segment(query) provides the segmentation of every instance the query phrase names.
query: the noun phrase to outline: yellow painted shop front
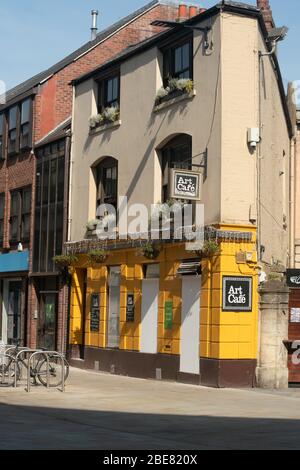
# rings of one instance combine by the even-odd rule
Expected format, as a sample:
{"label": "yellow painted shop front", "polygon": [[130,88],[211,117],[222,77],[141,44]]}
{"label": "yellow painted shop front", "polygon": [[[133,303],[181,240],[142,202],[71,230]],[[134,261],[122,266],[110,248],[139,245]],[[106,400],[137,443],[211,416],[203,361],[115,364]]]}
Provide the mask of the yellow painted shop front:
{"label": "yellow painted shop front", "polygon": [[188,252],[184,243],[164,244],[156,260],[150,260],[140,254],[137,248],[120,249],[116,246],[108,251],[108,255],[103,264],[90,265],[87,254],[77,254],[78,261],[72,269],[70,334],[70,353],[72,365],[124,375],[167,380],[176,380],[218,387],[235,386],[254,386],[257,355],[258,309],[257,281],[258,277],[255,230],[248,227],[233,227],[223,226],[218,228],[217,237],[220,252],[205,256]]}

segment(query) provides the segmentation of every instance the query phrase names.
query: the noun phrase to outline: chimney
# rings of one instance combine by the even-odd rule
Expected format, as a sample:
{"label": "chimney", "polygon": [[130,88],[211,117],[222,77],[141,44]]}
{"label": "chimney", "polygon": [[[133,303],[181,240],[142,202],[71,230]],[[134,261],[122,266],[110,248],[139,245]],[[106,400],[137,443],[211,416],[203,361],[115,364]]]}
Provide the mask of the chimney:
{"label": "chimney", "polygon": [[274,28],[275,26],[275,24],[273,18],[272,11],[270,5],[269,0],[257,0],[257,8],[260,9],[263,15],[265,24],[268,32]]}
{"label": "chimney", "polygon": [[91,40],[92,42],[95,38],[96,39],[98,29],[97,26],[97,18],[99,13],[98,10],[92,10],[91,13],[92,19],[91,36]]}
{"label": "chimney", "polygon": [[198,8],[197,6],[190,6],[189,9],[189,18],[191,18],[195,16],[199,13]]}
{"label": "chimney", "polygon": [[183,4],[180,4],[178,10],[178,21],[180,22],[185,21],[187,20],[189,16],[188,15],[188,9],[187,5]]}

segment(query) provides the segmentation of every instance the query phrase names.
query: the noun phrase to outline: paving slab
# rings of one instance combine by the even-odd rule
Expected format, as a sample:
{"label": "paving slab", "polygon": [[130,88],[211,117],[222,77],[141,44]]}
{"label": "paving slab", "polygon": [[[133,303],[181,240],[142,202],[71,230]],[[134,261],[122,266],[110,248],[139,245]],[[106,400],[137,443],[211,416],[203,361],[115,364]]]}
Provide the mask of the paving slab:
{"label": "paving slab", "polygon": [[40,387],[32,389],[31,393],[24,392],[24,385],[16,389],[0,388],[0,449],[63,449],[136,450],[140,449],[153,450],[260,449],[300,449],[300,389],[277,391],[214,389],[176,383],[137,379],[110,375],[75,369],[71,369],[65,393]]}

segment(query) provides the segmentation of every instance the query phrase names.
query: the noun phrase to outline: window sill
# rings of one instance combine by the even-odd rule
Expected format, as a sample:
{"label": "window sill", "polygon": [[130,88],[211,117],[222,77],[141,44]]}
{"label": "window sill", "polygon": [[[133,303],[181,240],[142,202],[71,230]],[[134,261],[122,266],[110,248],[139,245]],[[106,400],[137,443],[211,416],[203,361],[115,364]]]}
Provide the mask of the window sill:
{"label": "window sill", "polygon": [[190,93],[185,93],[179,96],[177,96],[154,106],[154,112],[158,112],[162,110],[172,106],[183,101],[189,100],[193,99],[196,95],[196,90],[194,90]]}
{"label": "window sill", "polygon": [[95,135],[106,131],[112,129],[119,127],[122,123],[121,119],[116,121],[111,123],[104,124],[93,129],[90,129],[89,135]]}

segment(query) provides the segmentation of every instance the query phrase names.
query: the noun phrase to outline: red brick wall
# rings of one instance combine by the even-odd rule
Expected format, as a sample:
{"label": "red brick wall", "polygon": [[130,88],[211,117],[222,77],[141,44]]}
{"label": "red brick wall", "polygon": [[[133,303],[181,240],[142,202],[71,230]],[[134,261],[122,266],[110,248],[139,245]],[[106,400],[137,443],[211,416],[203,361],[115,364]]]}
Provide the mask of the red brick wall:
{"label": "red brick wall", "polygon": [[[160,5],[156,6],[135,20],[108,39],[104,43],[100,44],[76,61],[70,64],[38,88],[38,93],[35,97],[33,113],[34,121],[33,126],[33,142],[38,141],[71,115],[72,107],[72,88],[69,84],[71,80],[100,66],[130,45],[136,43],[157,33],[160,29],[149,24],[154,20],[158,19],[175,20],[178,16],[176,7]],[[9,250],[9,225],[10,203],[10,191],[28,185],[32,185],[32,208],[34,207],[35,185],[35,156],[29,152],[12,158],[7,158],[4,162],[0,162],[0,193],[4,191],[6,195],[5,214],[5,225],[4,248]],[[36,347],[37,331],[37,321],[34,317],[34,313],[38,308],[35,282],[30,278],[28,286],[27,346]],[[66,286],[60,285],[58,312],[58,349],[66,348],[66,335],[68,304],[68,290]],[[30,260],[30,272],[32,265],[32,251],[34,212],[32,211],[31,223]]]}
{"label": "red brick wall", "polygon": [[119,31],[76,61],[72,63],[59,72],[41,87],[36,108],[35,142],[39,140],[54,128],[70,116],[72,111],[72,88],[70,85],[70,81],[85,73],[90,71],[105,63],[130,45],[137,43],[144,39],[152,36],[161,30],[161,28],[151,26],[151,22],[157,19],[175,20],[179,14],[177,8],[172,6],[158,5]]}

